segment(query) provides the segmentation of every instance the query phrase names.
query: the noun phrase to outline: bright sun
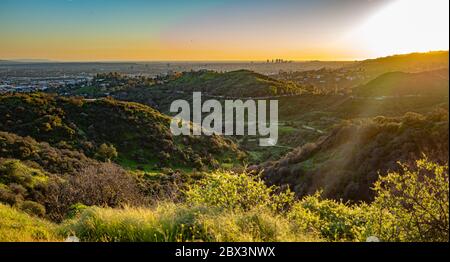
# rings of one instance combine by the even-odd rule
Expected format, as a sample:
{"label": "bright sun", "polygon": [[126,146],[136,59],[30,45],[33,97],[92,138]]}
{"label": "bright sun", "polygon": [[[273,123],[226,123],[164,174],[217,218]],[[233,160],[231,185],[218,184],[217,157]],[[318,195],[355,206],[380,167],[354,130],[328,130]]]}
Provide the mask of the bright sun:
{"label": "bright sun", "polygon": [[449,0],[398,0],[388,5],[366,21],[356,32],[352,38],[362,42],[361,44],[374,56],[381,56],[414,52],[424,52],[434,50],[449,50]]}

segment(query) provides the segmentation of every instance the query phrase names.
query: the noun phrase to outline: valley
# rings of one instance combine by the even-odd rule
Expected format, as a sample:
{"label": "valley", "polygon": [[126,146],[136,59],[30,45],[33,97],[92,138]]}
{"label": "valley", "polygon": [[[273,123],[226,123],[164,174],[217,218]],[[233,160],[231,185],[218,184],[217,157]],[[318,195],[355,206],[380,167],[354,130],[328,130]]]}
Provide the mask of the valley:
{"label": "valley", "polygon": [[[448,197],[448,110],[449,104],[448,52],[417,53],[353,62],[332,62],[224,64],[171,64],[153,71],[147,64],[108,65],[104,72],[91,71],[85,80],[39,90],[21,91],[6,89],[0,93],[0,204],[0,213],[11,214],[21,212],[20,216],[39,227],[48,223],[52,229],[39,236],[27,235],[22,239],[51,241],[73,232],[84,241],[360,241],[374,234],[387,241],[434,240],[448,239],[448,235],[431,227],[436,239],[431,235],[412,236],[407,232],[411,228],[402,224],[396,237],[390,235],[390,229],[376,224],[376,219],[385,219],[391,223],[399,220],[386,205],[384,194],[392,194],[389,177],[398,177],[402,187],[416,186],[417,174],[430,174],[446,181]],[[259,135],[174,136],[170,131],[171,103],[179,98],[193,104],[193,92],[202,92],[203,99],[214,99],[223,106],[226,100],[278,100],[278,143],[270,147],[259,147]],[[17,76],[25,77],[43,66],[52,76],[57,68],[85,71],[85,65],[35,65],[1,63],[0,77]],[[121,236],[115,225],[123,222],[126,234]],[[89,223],[105,228],[104,233],[88,227]],[[448,229],[448,212],[440,218]],[[253,226],[262,232],[268,226],[270,232],[254,233]],[[408,206],[402,206],[401,212],[409,213]],[[431,197],[443,198],[440,191]],[[231,228],[221,230],[226,221]],[[442,190],[442,184],[434,185],[436,190]],[[399,179],[410,175],[407,181]],[[246,110],[246,120],[251,117]]]}

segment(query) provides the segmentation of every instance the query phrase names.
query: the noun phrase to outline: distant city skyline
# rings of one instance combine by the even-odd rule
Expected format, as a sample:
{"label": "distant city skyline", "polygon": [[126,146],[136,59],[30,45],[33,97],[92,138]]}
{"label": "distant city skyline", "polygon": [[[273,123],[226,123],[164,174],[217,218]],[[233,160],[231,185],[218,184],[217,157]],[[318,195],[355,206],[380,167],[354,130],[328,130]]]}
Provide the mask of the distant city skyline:
{"label": "distant city skyline", "polygon": [[358,60],[396,54],[449,49],[449,0],[337,0],[294,1],[250,0],[246,1],[228,0],[193,1],[99,0],[1,0],[0,5],[0,60],[35,59],[46,59],[56,61],[249,61],[263,61],[277,59],[300,61],[305,60]]}

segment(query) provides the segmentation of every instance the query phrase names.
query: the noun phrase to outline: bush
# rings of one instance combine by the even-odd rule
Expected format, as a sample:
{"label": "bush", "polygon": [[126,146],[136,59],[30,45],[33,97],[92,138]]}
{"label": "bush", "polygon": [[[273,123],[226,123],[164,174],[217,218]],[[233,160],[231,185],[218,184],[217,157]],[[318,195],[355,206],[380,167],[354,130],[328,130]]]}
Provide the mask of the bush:
{"label": "bush", "polygon": [[401,171],[391,172],[386,176],[380,176],[373,189],[376,193],[375,202],[368,204],[355,204],[351,205],[331,200],[322,200],[319,194],[306,197],[294,205],[288,215],[303,231],[314,232],[331,241],[364,241],[370,236],[375,236],[384,241],[442,241],[447,242],[449,238],[449,189],[448,164],[442,165],[430,162],[426,157],[415,162],[413,166],[400,163]]}
{"label": "bush", "polygon": [[20,209],[28,214],[37,216],[42,217],[44,217],[46,212],[44,206],[36,202],[27,200],[20,203],[19,206]]}
{"label": "bush", "polygon": [[301,230],[317,234],[326,239],[332,241],[352,241],[363,240],[367,237],[366,233],[367,217],[367,205],[350,205],[333,200],[325,200],[321,198],[320,193],[316,193],[315,195],[309,196],[294,204],[292,208],[288,214],[288,218],[294,221]]}
{"label": "bush", "polygon": [[240,209],[244,211],[259,207],[267,207],[275,211],[279,211],[287,209],[293,203],[294,197],[293,193],[288,190],[279,193],[280,188],[275,186],[267,187],[263,181],[259,178],[246,173],[237,174],[225,171],[218,171],[203,179],[189,188],[186,192],[187,202],[193,205],[202,205],[210,207],[216,207],[226,209]]}
{"label": "bush", "polygon": [[69,211],[67,215],[67,218],[73,218],[77,216],[79,214],[84,210],[88,208],[89,207],[85,205],[80,203],[79,203],[72,205],[69,209]]}
{"label": "bush", "polygon": [[391,172],[386,177],[381,177],[375,185],[375,189],[377,196],[372,206],[373,210],[372,228],[373,234],[375,234],[385,241],[449,241],[449,185],[448,164],[442,165],[430,162],[427,158],[415,161],[415,165],[411,167],[401,163],[401,172]]}
{"label": "bush", "polygon": [[0,203],[5,203],[12,206],[16,204],[18,201],[22,200],[22,196],[16,194],[10,190],[10,188],[5,185],[0,183]]}
{"label": "bush", "polygon": [[42,171],[37,169],[31,168],[26,165],[22,162],[18,160],[5,160],[0,163],[0,183],[9,184],[17,184],[22,186],[28,189],[32,189],[38,185],[46,183],[47,177]]}
{"label": "bush", "polygon": [[107,161],[117,158],[118,154],[118,153],[114,145],[109,145],[104,143],[100,145],[97,151],[97,157],[102,160],[104,161],[109,160]]}
{"label": "bush", "polygon": [[133,205],[137,206],[143,204],[146,200],[139,187],[135,178],[128,174],[125,170],[114,164],[110,163],[102,163],[102,164],[86,167],[81,170],[79,174],[67,177],[65,181],[59,178],[53,178],[47,187],[44,195],[40,202],[45,203],[47,212],[52,220],[61,221],[66,215],[72,205],[79,203],[89,206],[95,205],[99,206],[118,207],[126,205]]}

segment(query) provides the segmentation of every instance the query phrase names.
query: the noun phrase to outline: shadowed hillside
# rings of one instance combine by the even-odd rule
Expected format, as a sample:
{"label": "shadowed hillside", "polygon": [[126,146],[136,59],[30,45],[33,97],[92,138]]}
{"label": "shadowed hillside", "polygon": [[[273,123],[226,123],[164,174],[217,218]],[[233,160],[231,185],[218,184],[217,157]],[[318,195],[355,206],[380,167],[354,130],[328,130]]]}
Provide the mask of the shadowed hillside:
{"label": "shadowed hillside", "polygon": [[353,94],[357,96],[368,97],[381,97],[385,96],[389,97],[396,96],[448,96],[449,92],[449,80],[448,75],[449,73],[448,68],[440,70],[415,73],[393,72],[384,74],[364,85],[354,89]]}
{"label": "shadowed hillside", "polygon": [[378,178],[379,173],[397,169],[396,161],[409,162],[415,160],[426,154],[435,161],[445,163],[448,159],[448,141],[449,137],[448,124],[448,111],[442,109],[426,115],[422,115],[415,113],[408,113],[401,117],[389,118],[380,116],[370,119],[345,121],[327,135],[322,137],[314,143],[310,143],[298,148],[287,154],[278,161],[264,163],[258,168],[264,171],[264,177],[271,184],[289,184],[299,196],[311,194],[317,190],[322,189],[325,196],[333,199],[362,200],[372,200],[373,194],[371,187]]}

